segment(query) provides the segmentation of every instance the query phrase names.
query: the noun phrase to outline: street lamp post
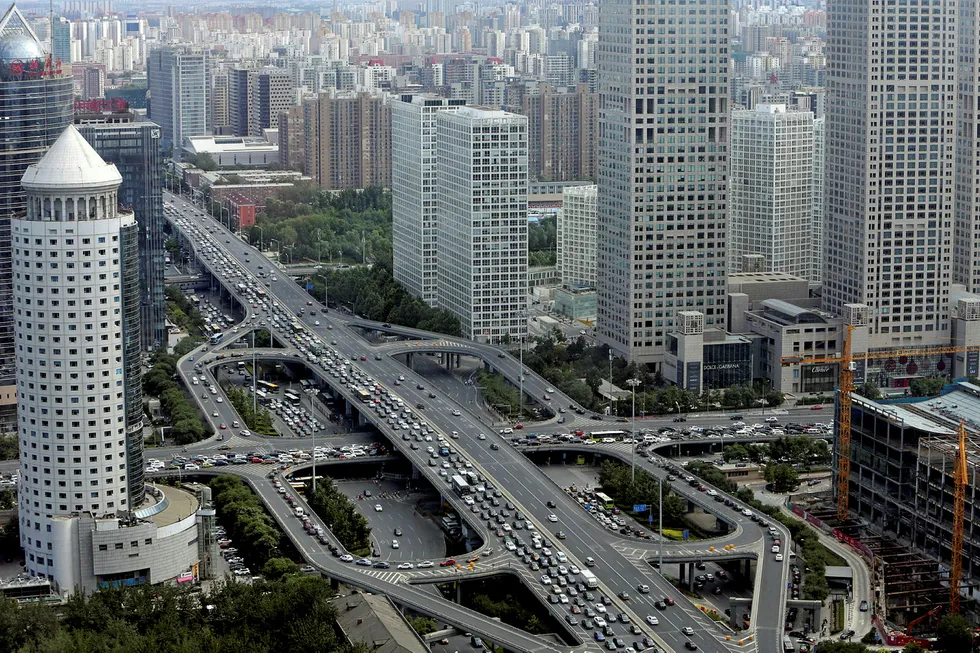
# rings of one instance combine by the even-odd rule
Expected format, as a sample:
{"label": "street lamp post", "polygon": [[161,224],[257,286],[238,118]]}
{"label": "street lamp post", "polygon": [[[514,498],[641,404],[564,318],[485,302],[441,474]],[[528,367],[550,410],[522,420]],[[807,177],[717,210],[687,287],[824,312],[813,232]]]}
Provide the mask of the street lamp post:
{"label": "street lamp post", "polygon": [[631,483],[635,483],[635,462],[636,440],[636,406],[635,397],[636,399],[635,389],[637,385],[641,384],[640,379],[632,378],[625,381],[632,389],[632,422],[631,427],[632,433],[631,462]]}
{"label": "street lamp post", "polygon": [[262,254],[263,252],[263,241],[264,231],[263,227],[258,225],[253,225],[259,230],[260,234],[259,253]]}
{"label": "street lamp post", "polygon": [[256,382],[258,372],[256,364],[255,330],[253,329],[251,333],[252,347],[252,385],[253,407],[253,415],[257,415],[257,405]]}
{"label": "street lamp post", "polygon": [[659,545],[659,551],[658,570],[663,578],[663,544],[664,540],[663,531],[663,501],[664,483],[662,478],[659,485],[658,500],[658,524],[660,540]]}
{"label": "street lamp post", "polygon": [[[312,490],[314,494],[316,491],[316,464],[315,441],[315,434],[316,430],[314,427],[311,431],[312,436],[311,457],[313,462],[312,467]],[[315,421],[314,396],[317,390],[308,388],[307,393],[310,398],[310,410],[311,420]]]}
{"label": "street lamp post", "polygon": [[277,239],[270,239],[270,244],[275,243],[276,245],[276,258],[278,264],[280,257],[280,252],[281,242]]}

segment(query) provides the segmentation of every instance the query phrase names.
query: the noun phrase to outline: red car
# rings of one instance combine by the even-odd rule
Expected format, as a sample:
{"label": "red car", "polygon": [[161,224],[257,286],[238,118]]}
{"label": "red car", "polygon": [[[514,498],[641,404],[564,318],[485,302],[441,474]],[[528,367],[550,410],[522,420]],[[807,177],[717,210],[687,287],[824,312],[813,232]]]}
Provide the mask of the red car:
{"label": "red car", "polygon": [[456,560],[454,559],[448,559],[441,562],[440,563],[440,567],[448,567],[456,565]]}
{"label": "red car", "polygon": [[468,559],[467,558],[467,563],[474,563],[480,560],[480,556],[474,556]]}
{"label": "red car", "polygon": [[524,428],[523,424],[519,424],[521,423],[514,425],[514,429],[519,430]]}
{"label": "red car", "polygon": [[822,410],[823,406],[821,405],[815,405],[811,407],[811,410],[815,410],[814,411],[818,410]]}
{"label": "red car", "polygon": [[223,430],[227,429],[227,425],[225,423],[221,423],[219,426],[219,428]]}
{"label": "red car", "polygon": [[366,356],[362,355],[360,358],[361,361],[365,361],[367,360]]}
{"label": "red car", "polygon": [[672,606],[675,605],[675,600],[669,597],[665,596],[663,600],[668,606]]}

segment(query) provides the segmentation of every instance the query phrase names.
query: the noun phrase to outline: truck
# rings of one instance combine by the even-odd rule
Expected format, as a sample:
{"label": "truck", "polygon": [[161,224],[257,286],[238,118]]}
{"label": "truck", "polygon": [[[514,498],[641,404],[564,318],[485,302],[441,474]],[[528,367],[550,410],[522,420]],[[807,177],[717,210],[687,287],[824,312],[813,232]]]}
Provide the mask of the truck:
{"label": "truck", "polygon": [[598,586],[598,578],[592,571],[587,569],[580,570],[580,575],[589,589],[596,589]]}

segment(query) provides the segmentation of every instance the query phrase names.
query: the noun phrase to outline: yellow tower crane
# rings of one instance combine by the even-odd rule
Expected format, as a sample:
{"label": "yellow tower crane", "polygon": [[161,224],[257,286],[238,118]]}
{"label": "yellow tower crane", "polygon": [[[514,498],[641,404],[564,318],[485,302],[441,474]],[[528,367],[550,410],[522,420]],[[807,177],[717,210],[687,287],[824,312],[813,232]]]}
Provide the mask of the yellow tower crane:
{"label": "yellow tower crane", "polygon": [[958,430],[959,444],[953,475],[954,485],[953,535],[952,536],[950,580],[950,614],[958,614],[960,607],[960,588],[962,572],[962,558],[964,539],[965,500],[966,487],[968,483],[968,475],[966,445],[966,429],[965,424],[962,420]]}
{"label": "yellow tower crane", "polygon": [[782,366],[840,363],[838,387],[838,412],[836,421],[838,442],[837,479],[837,506],[838,520],[842,522],[848,520],[849,496],[851,421],[852,397],[857,360],[870,360],[905,356],[912,357],[920,357],[932,355],[962,353],[972,348],[960,346],[949,346],[880,350],[864,353],[854,356],[851,351],[852,345],[851,339],[854,326],[847,324],[844,328],[844,341],[841,354],[826,357],[794,356],[786,356],[781,359]]}

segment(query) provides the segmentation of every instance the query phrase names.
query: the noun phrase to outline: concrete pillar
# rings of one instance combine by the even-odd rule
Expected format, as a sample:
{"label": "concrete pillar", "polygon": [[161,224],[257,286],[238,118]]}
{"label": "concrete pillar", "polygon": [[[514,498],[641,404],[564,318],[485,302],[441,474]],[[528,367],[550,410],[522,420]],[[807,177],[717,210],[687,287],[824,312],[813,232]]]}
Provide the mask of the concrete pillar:
{"label": "concrete pillar", "polygon": [[744,575],[747,579],[751,576],[751,560],[747,558],[744,562]]}
{"label": "concrete pillar", "polygon": [[688,563],[688,591],[693,593],[694,588],[695,568],[695,563],[691,562],[692,563]]}
{"label": "concrete pillar", "polygon": [[458,580],[455,584],[456,586],[456,602],[461,605],[461,584]]}
{"label": "concrete pillar", "polygon": [[684,584],[686,577],[686,569],[684,563],[679,563],[679,580],[680,584]]}
{"label": "concrete pillar", "polygon": [[409,369],[413,369],[413,354],[409,353],[406,356],[406,362],[407,366]]}

